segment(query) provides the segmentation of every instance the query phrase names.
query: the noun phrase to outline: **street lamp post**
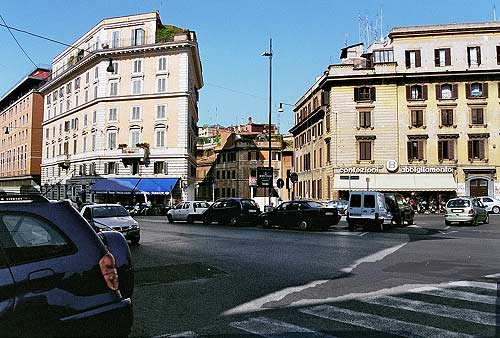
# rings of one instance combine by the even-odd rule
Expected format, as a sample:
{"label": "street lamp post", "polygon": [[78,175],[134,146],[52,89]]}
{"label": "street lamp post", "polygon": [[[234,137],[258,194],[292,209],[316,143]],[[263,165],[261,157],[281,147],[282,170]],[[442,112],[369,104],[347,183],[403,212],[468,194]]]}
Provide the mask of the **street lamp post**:
{"label": "street lamp post", "polygon": [[[269,44],[269,51],[261,53],[261,55],[269,58],[269,103],[268,120],[269,118],[268,125],[268,131],[269,135],[268,144],[269,160],[269,164],[270,172],[272,169],[272,151],[271,140],[272,106],[272,55],[273,57],[272,48],[272,39],[270,39]],[[271,206],[271,200],[273,188],[273,180],[271,179],[270,181],[268,195],[269,193],[268,205]]]}

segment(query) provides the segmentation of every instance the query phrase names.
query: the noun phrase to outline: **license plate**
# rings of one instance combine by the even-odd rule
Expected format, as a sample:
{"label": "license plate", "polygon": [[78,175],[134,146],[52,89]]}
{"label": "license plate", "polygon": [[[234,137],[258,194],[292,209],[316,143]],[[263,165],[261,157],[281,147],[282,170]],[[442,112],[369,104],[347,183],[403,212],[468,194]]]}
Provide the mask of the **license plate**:
{"label": "license plate", "polygon": [[452,209],[451,211],[454,213],[460,213],[464,211],[463,209]]}
{"label": "license plate", "polygon": [[334,215],[333,214],[332,212],[326,212],[325,215],[330,216]]}
{"label": "license plate", "polygon": [[249,213],[256,213],[256,210],[248,210]]}

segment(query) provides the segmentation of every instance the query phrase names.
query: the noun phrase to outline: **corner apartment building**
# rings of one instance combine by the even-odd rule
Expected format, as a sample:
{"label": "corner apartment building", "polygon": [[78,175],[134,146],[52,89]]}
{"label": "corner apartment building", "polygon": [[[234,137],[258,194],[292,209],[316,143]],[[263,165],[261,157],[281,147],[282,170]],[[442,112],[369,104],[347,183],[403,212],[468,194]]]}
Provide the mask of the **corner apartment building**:
{"label": "corner apartment building", "polygon": [[131,193],[147,195],[157,203],[166,203],[173,195],[177,198],[194,198],[196,183],[196,146],[199,90],[203,87],[202,70],[195,31],[162,24],[158,12],[105,19],[101,21],[53,59],[53,71],[51,80],[40,89],[44,96],[42,182],[42,188],[51,199],[67,198],[98,201],[109,200],[111,194],[114,200]]}
{"label": "corner apartment building", "polygon": [[43,97],[37,90],[50,75],[50,69],[37,68],[23,78],[0,98],[0,191],[9,192],[35,192],[40,190],[40,167],[42,155],[42,135]]}
{"label": "corner apartment building", "polygon": [[[295,125],[292,129],[295,141],[295,168],[299,174],[300,197],[313,197],[312,182],[321,179],[322,190],[330,198],[347,197],[349,190],[370,189],[384,191],[401,191],[410,196],[417,194],[427,198],[431,195],[440,200],[455,195],[500,195],[500,183],[497,178],[500,162],[500,155],[497,149],[500,141],[500,116],[498,112],[500,101],[500,22],[452,24],[395,28],[390,31],[386,40],[376,42],[367,48],[360,43],[341,50],[341,63],[329,66],[327,70],[297,103],[295,109]],[[315,160],[309,165],[312,151],[323,148],[324,163],[318,163],[323,174],[315,172]],[[323,133],[318,138],[318,123]]]}

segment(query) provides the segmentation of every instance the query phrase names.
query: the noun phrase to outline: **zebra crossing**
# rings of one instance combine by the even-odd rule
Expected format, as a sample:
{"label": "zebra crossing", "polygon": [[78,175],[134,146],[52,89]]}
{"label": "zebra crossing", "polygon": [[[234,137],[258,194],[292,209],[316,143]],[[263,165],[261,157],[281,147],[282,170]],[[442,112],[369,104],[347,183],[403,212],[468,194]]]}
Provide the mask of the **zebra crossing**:
{"label": "zebra crossing", "polygon": [[[375,337],[391,336],[414,338],[421,337],[445,338],[500,337],[500,300],[497,295],[498,287],[497,283],[485,282],[460,281],[437,285],[416,287],[402,294],[372,295],[352,300],[300,308],[287,309],[288,313],[282,313],[278,310],[270,312],[248,315],[227,324],[232,333],[223,337],[248,337],[289,338],[293,337],[314,338],[370,337],[372,333]],[[206,333],[200,335],[190,331],[185,335],[165,335],[161,337],[204,337]],[[214,337],[218,335],[213,333],[205,336]]]}

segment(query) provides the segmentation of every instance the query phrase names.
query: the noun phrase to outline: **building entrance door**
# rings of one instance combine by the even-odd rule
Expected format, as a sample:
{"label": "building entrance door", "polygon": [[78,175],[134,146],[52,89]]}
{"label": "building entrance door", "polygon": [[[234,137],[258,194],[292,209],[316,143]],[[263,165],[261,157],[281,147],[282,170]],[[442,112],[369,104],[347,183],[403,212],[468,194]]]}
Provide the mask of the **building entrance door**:
{"label": "building entrance door", "polygon": [[486,196],[488,196],[488,181],[485,179],[472,179],[470,182],[470,193],[471,197]]}

